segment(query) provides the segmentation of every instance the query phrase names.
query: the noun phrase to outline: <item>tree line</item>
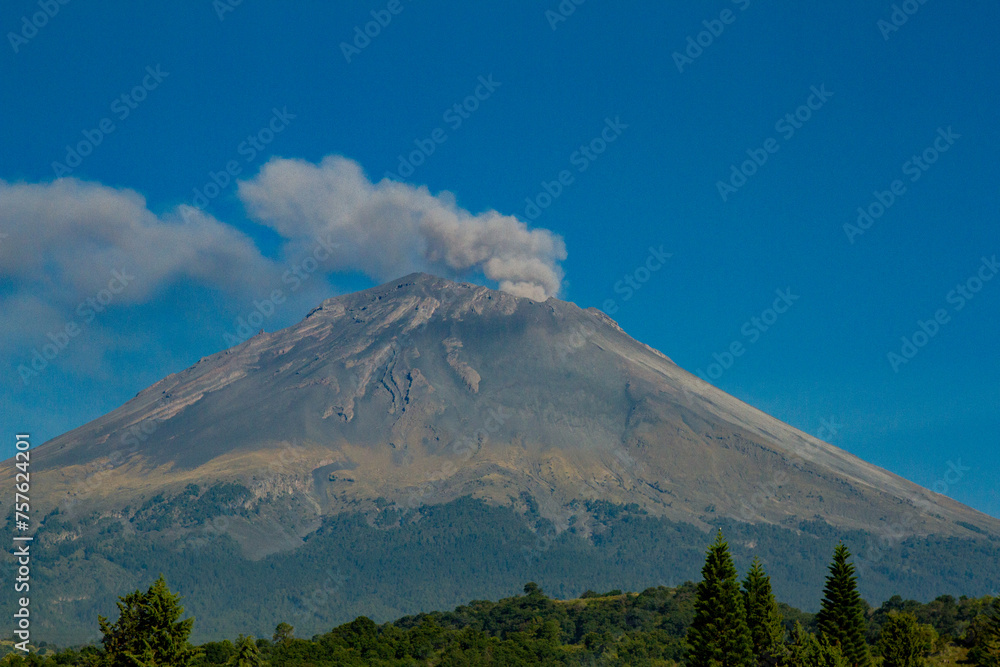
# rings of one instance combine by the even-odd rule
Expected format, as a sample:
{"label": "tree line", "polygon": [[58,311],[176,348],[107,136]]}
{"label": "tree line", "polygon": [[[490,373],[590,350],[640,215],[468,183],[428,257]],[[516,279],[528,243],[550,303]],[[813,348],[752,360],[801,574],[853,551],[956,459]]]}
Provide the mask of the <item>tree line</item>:
{"label": "tree line", "polygon": [[243,667],[325,665],[684,665],[692,667],[922,667],[948,646],[957,647],[966,661],[979,667],[1000,667],[1000,598],[959,599],[943,596],[928,604],[894,598],[872,610],[858,593],[856,573],[846,546],[840,543],[833,552],[819,613],[810,615],[776,601],[762,562],[756,558],[741,581],[721,530],[707,550],[701,581],[672,588],[654,587],[637,594],[589,591],[576,600],[553,600],[534,583],[525,584],[524,594],[494,602],[479,599],[449,612],[417,613],[380,626],[364,616],[309,639],[295,638],[292,625],[279,623],[270,639],[245,636],[193,646],[190,641],[194,618],[185,618],[180,595],[171,591],[162,575],[144,592],[137,590],[118,599],[118,620],[98,616],[101,644],[58,650],[41,647],[27,656],[10,652],[0,661],[4,666],[193,667],[224,665]]}

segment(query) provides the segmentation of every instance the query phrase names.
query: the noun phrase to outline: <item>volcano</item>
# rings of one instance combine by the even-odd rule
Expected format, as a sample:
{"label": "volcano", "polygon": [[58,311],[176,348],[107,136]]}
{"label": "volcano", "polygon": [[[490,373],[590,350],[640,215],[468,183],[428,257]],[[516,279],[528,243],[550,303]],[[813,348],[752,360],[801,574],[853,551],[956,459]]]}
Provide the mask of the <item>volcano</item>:
{"label": "volcano", "polygon": [[552,298],[542,302],[423,274],[413,274],[374,288],[326,300],[295,325],[273,333],[263,332],[156,383],[114,411],[32,450],[33,511],[46,517],[38,533],[40,618],[54,638],[78,640],[92,633],[94,610],[107,614],[115,596],[163,571],[187,597],[206,638],[251,626],[266,634],[283,619],[317,631],[364,613],[380,620],[482,596],[510,594],[530,579],[565,597],[599,586],[633,588],[695,579],[704,547],[718,526],[729,535],[738,564],[759,554],[775,576],[779,599],[815,609],[831,545],[842,539],[855,551],[863,592],[870,597],[981,594],[1000,586],[1000,521],[905,480],[771,417],[702,381],[663,354],[629,337],[608,315]]}

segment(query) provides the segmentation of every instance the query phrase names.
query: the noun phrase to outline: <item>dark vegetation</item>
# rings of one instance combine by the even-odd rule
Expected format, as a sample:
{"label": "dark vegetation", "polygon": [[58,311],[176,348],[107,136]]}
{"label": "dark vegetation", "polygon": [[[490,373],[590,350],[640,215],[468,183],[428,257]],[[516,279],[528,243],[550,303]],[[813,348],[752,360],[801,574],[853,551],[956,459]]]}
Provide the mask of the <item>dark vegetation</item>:
{"label": "dark vegetation", "polygon": [[1000,667],[1000,598],[941,597],[927,604],[894,596],[877,609],[870,608],[857,593],[857,576],[846,546],[838,544],[828,571],[820,612],[814,616],[777,603],[763,565],[756,558],[741,582],[721,530],[705,556],[701,581],[672,588],[654,587],[637,593],[587,591],[576,600],[550,599],[535,582],[523,586],[523,594],[495,601],[475,600],[452,611],[411,615],[380,625],[364,616],[307,639],[296,638],[293,625],[281,622],[268,639],[244,635],[194,646],[188,641],[195,618],[185,618],[179,595],[170,592],[162,575],[144,593],[137,590],[118,599],[118,619],[99,618],[100,644],[64,649],[40,645],[26,657],[12,652],[3,657],[2,665],[126,667],[233,665],[239,667],[327,665],[333,666],[478,665],[687,665],[691,667],[915,667],[951,662],[937,659],[945,649],[959,649],[975,667]]}
{"label": "dark vegetation", "polygon": [[[584,538],[577,524],[557,535],[551,523],[529,509],[528,515],[468,498],[404,511],[386,501],[375,516],[358,513],[331,516],[298,547],[252,561],[244,557],[232,535],[240,519],[259,520],[245,505],[246,489],[236,483],[198,489],[192,486],[175,496],[156,499],[116,516],[69,517],[58,513],[47,516],[33,546],[33,606],[38,634],[64,645],[96,639],[94,619],[114,606],[115,597],[145,585],[161,571],[176,589],[188,592],[188,608],[199,620],[192,637],[197,641],[244,632],[259,635],[288,620],[306,637],[363,615],[381,623],[426,609],[452,608],[472,597],[498,599],[519,591],[524,581],[535,581],[552,597],[579,598],[586,590],[641,590],[648,586],[678,586],[697,577],[704,558],[705,533],[691,525],[650,517],[633,506],[590,503],[592,534]],[[711,519],[728,536],[735,567],[746,572],[754,555],[768,565],[777,597],[801,609],[816,611],[829,554],[840,539],[854,548],[861,595],[868,599],[886,599],[895,593],[925,601],[944,593],[982,595],[1000,589],[1000,543],[984,538],[909,538],[882,548],[876,535],[859,531],[838,532],[823,521],[809,521],[784,527]],[[0,614],[12,613],[9,596],[0,602]]]}
{"label": "dark vegetation", "polygon": [[183,493],[166,499],[161,493],[149,499],[130,517],[130,522],[136,530],[141,532],[165,530],[175,526],[189,528],[194,526],[208,518],[233,514],[249,516],[249,512],[241,506],[250,498],[250,491],[242,485],[233,483],[216,484],[202,492],[197,484],[188,484]]}

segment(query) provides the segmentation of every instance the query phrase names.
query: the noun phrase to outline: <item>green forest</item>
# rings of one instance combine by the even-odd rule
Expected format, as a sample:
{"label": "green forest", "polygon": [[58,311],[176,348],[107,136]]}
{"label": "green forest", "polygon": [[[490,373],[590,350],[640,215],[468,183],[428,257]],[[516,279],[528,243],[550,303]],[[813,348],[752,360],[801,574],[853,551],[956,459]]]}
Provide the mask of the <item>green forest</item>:
{"label": "green forest", "polygon": [[[99,639],[95,618],[114,610],[116,597],[147,585],[162,572],[172,589],[184,593],[186,610],[198,618],[191,636],[196,643],[239,634],[269,635],[278,622],[292,623],[300,636],[310,637],[363,615],[381,624],[426,609],[451,609],[472,599],[503,599],[521,590],[525,582],[534,581],[552,598],[577,599],[588,589],[638,591],[657,586],[678,587],[688,580],[697,580],[704,560],[706,531],[691,524],[646,515],[638,506],[586,501],[588,535],[576,523],[561,531],[541,515],[533,498],[525,494],[526,514],[465,496],[447,503],[400,510],[389,503],[377,514],[343,513],[324,517],[322,524],[296,545],[257,559],[248,558],[236,539],[239,523],[279,533],[287,517],[302,514],[294,507],[274,518],[278,505],[264,504],[243,518],[239,502],[246,490],[238,485],[218,485],[136,505],[123,516],[53,512],[44,518],[32,547],[37,564],[32,583],[38,637],[66,646]],[[993,537],[908,536],[886,543],[874,523],[871,531],[837,528],[819,520],[797,520],[786,525],[752,524],[706,515],[703,522],[725,532],[736,568],[745,572],[756,555],[766,564],[777,598],[802,610],[817,611],[829,556],[840,539],[851,546],[862,597],[877,602],[896,595],[927,601],[943,594],[982,596],[1000,589],[1000,539]],[[14,614],[9,597],[0,602],[0,614]]]}
{"label": "green forest", "polygon": [[527,583],[522,594],[497,601],[475,600],[452,611],[421,613],[380,625],[364,616],[307,639],[296,637],[293,625],[282,621],[267,638],[244,635],[194,646],[189,639],[197,619],[185,616],[181,595],[171,591],[162,574],[145,592],[138,590],[118,598],[117,609],[95,619],[102,638],[98,644],[64,649],[39,642],[28,655],[13,651],[13,642],[3,642],[2,665],[127,667],[232,665],[238,667],[327,665],[349,666],[464,665],[687,665],[694,667],[913,667],[964,664],[980,667],[1000,667],[1000,598],[941,596],[927,604],[894,596],[875,609],[858,593],[858,576],[847,546],[838,543],[831,558],[818,614],[808,614],[776,600],[764,565],[756,558],[740,579],[721,529],[705,554],[701,581],[671,588],[658,586],[637,593],[588,591],[573,600],[550,599],[536,583]]}

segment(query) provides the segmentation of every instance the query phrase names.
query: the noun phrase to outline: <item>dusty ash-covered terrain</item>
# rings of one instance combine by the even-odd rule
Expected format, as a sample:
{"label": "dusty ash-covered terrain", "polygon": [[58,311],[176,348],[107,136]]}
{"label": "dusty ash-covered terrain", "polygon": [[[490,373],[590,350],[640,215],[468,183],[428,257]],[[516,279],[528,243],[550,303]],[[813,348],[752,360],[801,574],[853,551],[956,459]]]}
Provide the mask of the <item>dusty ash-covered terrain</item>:
{"label": "dusty ash-covered terrain", "polygon": [[[920,520],[907,520],[912,530],[949,534],[968,531],[954,522],[960,519],[996,533],[998,521],[913,484],[789,426],[704,383],[660,353],[630,338],[605,314],[553,299],[541,303],[477,286],[416,274],[367,291],[327,300],[297,325],[273,334],[264,333],[147,388],[118,410],[49,442],[35,452],[33,467],[47,509],[62,500],[60,491],[85,503],[121,505],[186,483],[228,479],[244,482],[257,495],[286,492],[302,498],[317,515],[340,512],[380,497],[399,504],[438,503],[466,495],[514,505],[525,490],[538,500],[542,514],[554,518],[571,499],[593,498],[639,504],[653,514],[698,524],[710,504],[719,515],[778,523],[819,515],[836,526],[868,528],[894,524],[918,508]],[[103,475],[99,490],[76,492],[73,487],[116,452],[127,460]],[[771,488],[777,471],[788,479],[762,502],[758,490]]]}
{"label": "dusty ash-covered terrain", "polygon": [[[199,559],[228,560],[293,576],[298,551],[311,563],[327,559],[345,568],[335,597],[301,624],[320,623],[359,614],[409,613],[439,600],[420,592],[478,540],[487,546],[497,516],[522,517],[525,538],[507,533],[485,548],[509,551],[508,560],[463,573],[463,581],[481,582],[484,596],[502,581],[550,576],[549,589],[573,585],[556,582],[561,560],[612,549],[599,576],[648,578],[645,561],[666,581],[697,577],[684,557],[650,553],[611,530],[622,517],[606,508],[624,506],[634,531],[692,531],[679,541],[694,555],[714,525],[740,525],[737,554],[783,542],[790,551],[822,553],[839,534],[864,535],[879,593],[900,582],[885,572],[887,553],[917,580],[937,566],[919,544],[960,542],[995,565],[999,521],[916,485],[780,422],[696,378],[657,351],[633,339],[603,313],[554,299],[540,302],[417,273],[368,290],[326,300],[298,324],[274,333],[263,333],[154,384],[109,414],[32,450],[33,512],[47,518],[39,548],[53,549],[48,591],[75,591],[51,596],[50,612],[70,627],[95,605],[157,568],[188,577]],[[448,518],[454,540],[437,538],[421,565],[428,582],[395,581],[384,564],[351,564],[350,550],[415,556],[437,517],[427,509],[468,503],[473,511],[460,527]],[[243,598],[264,596],[227,582],[224,565],[207,613]],[[303,607],[309,583],[274,591],[275,615]],[[969,595],[996,582],[980,574],[981,564],[941,580],[944,588],[969,584]],[[373,551],[359,545],[364,531],[394,535]],[[822,579],[822,559],[803,556],[802,575]],[[380,596],[417,587],[380,607],[364,603],[365,596]],[[358,517],[349,539],[334,517]],[[137,545],[177,557],[133,556]],[[785,594],[803,605],[804,591]]]}

